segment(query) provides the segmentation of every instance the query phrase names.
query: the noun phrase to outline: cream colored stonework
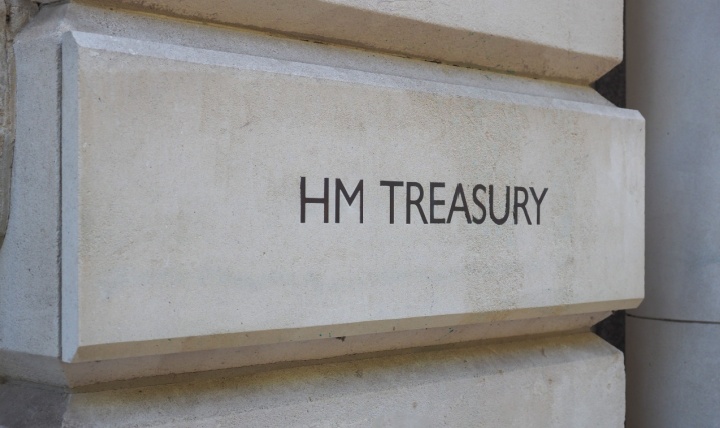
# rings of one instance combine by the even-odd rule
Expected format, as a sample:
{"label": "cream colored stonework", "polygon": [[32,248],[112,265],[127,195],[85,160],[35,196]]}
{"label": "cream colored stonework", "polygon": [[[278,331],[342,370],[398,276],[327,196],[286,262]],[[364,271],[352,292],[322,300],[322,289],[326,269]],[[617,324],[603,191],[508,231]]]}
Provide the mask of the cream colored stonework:
{"label": "cream colored stonework", "polygon": [[[341,426],[360,427],[532,427],[622,427],[624,419],[624,373],[621,353],[590,333],[504,343],[494,343],[341,362],[333,362],[250,374],[230,371],[210,372],[179,382],[163,385],[106,385],[84,388],[68,395],[30,385],[0,384],[0,404],[26,405],[23,397],[33,396],[42,398],[44,407],[53,406],[54,412],[47,412],[44,419],[36,418],[34,426],[84,427],[89,426],[137,427],[275,427]],[[0,422],[13,426],[10,414],[0,414]]]}
{"label": "cream colored stonework", "polygon": [[[618,62],[622,54],[622,3],[616,0],[578,4],[555,0],[491,2],[301,0],[45,2],[13,41],[17,82],[12,165],[12,189],[6,238],[0,249],[0,426],[623,426],[625,385],[622,355],[589,331],[612,310],[635,307],[643,296],[644,236],[644,121],[637,112],[615,108],[587,85]],[[338,178],[351,195],[362,179],[362,202],[342,196],[336,208]],[[302,220],[302,185],[310,198],[321,198],[328,178],[328,206],[310,201]],[[392,206],[386,181],[398,181]],[[505,188],[511,203],[506,218]]]}
{"label": "cream colored stonework", "polygon": [[623,2],[619,0],[604,0],[579,3],[562,0],[508,0],[504,1],[482,0],[441,1],[437,0],[406,1],[364,0],[221,0],[118,0],[102,3],[201,20],[249,27],[306,39],[318,40],[436,61],[539,77],[589,83],[600,77],[621,61]]}
{"label": "cream colored stonework", "polygon": [[[635,306],[642,296],[643,194],[643,120],[636,113],[604,106],[352,70],[76,32],[66,34],[63,45],[62,260],[63,360],[80,361],[281,342],[600,311]],[[430,221],[430,182],[446,183],[436,189],[436,218],[448,218],[457,183],[462,184],[471,217],[456,210],[451,224],[424,224],[416,208],[406,225],[405,188],[395,188],[394,221],[391,225],[389,188],[380,185],[385,180],[419,183],[424,189],[423,210]],[[503,225],[491,221],[487,193],[494,184],[498,218],[505,212],[505,188],[509,185],[511,206],[521,185],[527,191],[527,212],[512,210]],[[363,224],[359,223],[359,201],[341,201],[338,224],[334,201],[336,177],[351,191],[363,179]],[[320,204],[307,205],[306,222],[301,221],[302,176],[308,197],[323,196],[323,178],[330,177],[328,224]],[[476,194],[488,210],[483,223],[472,190],[477,183],[488,189]]]}

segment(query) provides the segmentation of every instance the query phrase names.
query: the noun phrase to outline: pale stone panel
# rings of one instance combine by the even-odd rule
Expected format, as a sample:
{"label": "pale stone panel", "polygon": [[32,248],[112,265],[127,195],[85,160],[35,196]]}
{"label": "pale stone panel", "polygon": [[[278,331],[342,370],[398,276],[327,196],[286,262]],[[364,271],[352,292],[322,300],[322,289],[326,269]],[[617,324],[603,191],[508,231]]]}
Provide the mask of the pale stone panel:
{"label": "pale stone panel", "polygon": [[[637,113],[608,107],[365,72],[82,33],[67,34],[63,48],[63,348],[65,361],[186,351],[607,310],[634,306],[642,296],[643,198],[643,120]],[[435,192],[445,201],[436,217],[447,217],[456,183],[463,183],[472,216],[481,217],[480,207],[472,204],[473,185],[520,186],[549,191],[541,205],[541,225],[537,225],[537,209],[529,195],[528,215],[498,226],[487,215],[484,224],[467,223],[463,212],[455,212],[452,224],[423,224],[416,210],[410,224],[405,224],[405,189],[396,188],[395,224],[389,224],[389,193],[382,180],[416,181],[424,187],[423,209],[428,217],[429,182],[447,183]],[[341,204],[341,222],[336,225],[334,203],[329,206],[329,223],[324,223],[322,206],[308,206],[306,223],[301,223],[300,180],[305,176],[308,197],[323,195],[323,178],[329,177],[330,201],[334,201],[335,178],[340,178],[351,193],[360,179],[364,181],[363,224],[359,224],[359,204]]]}
{"label": "pale stone panel", "polygon": [[621,353],[591,333],[512,343],[499,343],[463,348],[326,364],[172,385],[73,394],[67,404],[62,426],[166,426],[171,427],[214,426],[266,427],[271,426],[406,426],[573,427],[622,427],[624,418],[624,373]]}
{"label": "pale stone panel", "polygon": [[214,0],[208,1],[186,0],[122,0],[113,2],[118,5],[174,15],[273,31],[298,37],[316,39],[445,62],[557,79],[587,82],[595,81],[622,60],[623,2],[619,0],[590,1],[580,4],[563,0],[511,1],[469,0],[447,2],[432,0],[417,2],[370,0]]}
{"label": "pale stone panel", "polygon": [[[60,148],[58,143],[60,139],[59,100],[60,82],[57,65],[60,60],[60,54],[52,35],[41,36],[26,32],[18,37],[13,47],[16,58],[17,93],[22,94],[16,101],[15,145],[12,163],[12,188],[10,193],[9,220],[6,236],[0,248],[0,349],[47,356],[59,357],[60,299],[60,250],[59,246],[60,226]],[[0,373],[5,373],[4,367],[0,367]],[[49,64],[42,68],[37,64]],[[58,39],[60,32],[53,36]]]}
{"label": "pale stone panel", "polygon": [[6,352],[0,353],[0,367],[16,379],[65,387],[82,388],[102,382],[106,388],[117,388],[141,384],[156,384],[203,378],[224,376],[227,370],[239,368],[245,373],[306,364],[310,361],[321,362],[355,355],[406,352],[411,348],[444,346],[464,342],[505,339],[522,336],[545,336],[589,331],[592,326],[606,317],[608,313],[586,314],[548,317],[447,327],[431,328],[309,340],[232,348],[197,351],[187,351],[183,341],[172,341],[177,353],[125,358],[115,358],[113,347],[102,347],[103,355],[96,352],[98,358],[112,358],[92,361],[65,363],[56,358],[35,356],[22,353]]}
{"label": "pale stone panel", "polygon": [[132,11],[116,9],[110,13],[105,9],[93,4],[66,3],[44,8],[43,12],[53,11],[54,18],[67,28],[79,31],[195,47],[204,49],[268,57],[284,60],[358,70],[470,86],[479,86],[484,88],[598,104],[612,105],[588,86],[545,80],[541,82],[533,78],[436,63],[331,44],[317,43],[232,27],[205,24],[184,20],[165,19],[161,16],[149,14],[139,14]]}

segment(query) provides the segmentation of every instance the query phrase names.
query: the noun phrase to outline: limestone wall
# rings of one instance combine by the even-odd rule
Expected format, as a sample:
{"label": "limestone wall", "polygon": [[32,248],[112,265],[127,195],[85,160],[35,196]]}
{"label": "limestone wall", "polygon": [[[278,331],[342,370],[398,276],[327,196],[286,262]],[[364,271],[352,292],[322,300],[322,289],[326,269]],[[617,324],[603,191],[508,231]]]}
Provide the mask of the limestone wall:
{"label": "limestone wall", "polygon": [[73,2],[44,4],[14,41],[17,107],[9,223],[0,254],[0,360],[8,409],[43,400],[27,382],[43,384],[51,398],[34,413],[6,410],[9,425],[44,419],[50,424],[176,425],[496,425],[619,426],[624,416],[624,378],[621,354],[588,332],[612,310],[635,308],[644,295],[644,119],[636,112],[615,107],[587,86],[622,59],[622,5],[618,1],[581,9],[549,0],[535,4],[353,3],[341,1],[273,2]]}

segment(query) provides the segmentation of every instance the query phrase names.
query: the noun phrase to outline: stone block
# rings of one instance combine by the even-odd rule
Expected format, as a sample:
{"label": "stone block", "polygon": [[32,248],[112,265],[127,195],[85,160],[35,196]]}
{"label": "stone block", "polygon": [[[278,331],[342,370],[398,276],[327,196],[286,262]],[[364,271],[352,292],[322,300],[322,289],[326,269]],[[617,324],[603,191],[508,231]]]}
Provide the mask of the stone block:
{"label": "stone block", "polygon": [[73,362],[309,340],[314,339],[602,311],[636,306],[643,294],[644,121],[636,112],[600,105],[362,71],[72,31],[65,36],[62,48],[62,360]]}
{"label": "stone block", "polygon": [[120,0],[111,2],[118,6],[206,21],[243,26],[300,38],[354,46],[441,62],[567,81],[592,82],[617,65],[623,57],[623,1],[607,0],[585,3],[580,8],[576,3],[559,0],[513,1],[500,2],[485,0],[403,2],[366,0],[212,0],[208,1]]}
{"label": "stone block", "polygon": [[10,200],[10,214],[6,236],[0,247],[0,349],[54,357],[59,355],[60,310],[59,305],[60,279],[60,198],[60,124],[58,119],[60,102],[60,82],[58,70],[60,53],[56,43],[48,42],[53,36],[25,38],[20,35],[13,46],[16,62],[16,93],[21,95],[15,101],[16,112]]}
{"label": "stone block", "polygon": [[[146,427],[241,426],[245,427],[290,426],[393,426],[404,427],[467,426],[516,427],[541,426],[564,427],[622,427],[624,410],[624,373],[621,353],[594,335],[587,333],[513,342],[494,343],[337,362],[247,374],[228,371],[203,373],[186,382],[149,386],[138,385],[122,387],[93,386],[70,392],[38,392],[35,386],[0,386],[0,395],[11,398],[0,402],[0,424],[31,420],[46,426],[78,427],[83,426]],[[41,409],[43,413],[27,414],[34,409]]]}

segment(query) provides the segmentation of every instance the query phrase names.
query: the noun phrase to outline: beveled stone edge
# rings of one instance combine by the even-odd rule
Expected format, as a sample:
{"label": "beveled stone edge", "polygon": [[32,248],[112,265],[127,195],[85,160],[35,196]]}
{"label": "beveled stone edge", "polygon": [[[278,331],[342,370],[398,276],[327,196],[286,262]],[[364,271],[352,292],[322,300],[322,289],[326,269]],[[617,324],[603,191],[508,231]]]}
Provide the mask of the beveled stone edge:
{"label": "beveled stone edge", "polygon": [[[630,299],[601,302],[587,302],[541,308],[527,308],[479,313],[458,314],[390,320],[363,321],[347,324],[315,326],[248,332],[239,332],[188,337],[173,337],[142,341],[103,343],[83,343],[79,329],[77,270],[76,226],[69,221],[78,217],[72,214],[78,205],[69,198],[74,195],[75,177],[67,173],[78,169],[70,163],[75,161],[77,114],[76,100],[70,96],[63,96],[63,175],[62,304],[62,359],[66,362],[78,362],[176,353],[311,340],[330,334],[343,337],[424,328],[432,328],[492,322],[499,320],[512,320],[630,308],[638,305],[642,296]],[[499,102],[547,107],[548,99],[531,95],[507,93],[494,90],[426,81],[355,70],[337,70],[328,66],[300,63],[250,55],[223,53],[209,50],[75,31],[64,33],[62,47],[63,93],[77,91],[78,61],[80,49],[99,50],[242,69],[248,69],[365,84],[365,85],[444,93],[449,90],[468,97],[494,100]],[[552,99],[552,109],[567,110],[644,122],[639,113],[635,111],[574,101]]]}
{"label": "beveled stone edge", "polygon": [[11,3],[0,1],[0,13],[5,17],[0,24],[0,74],[1,78],[0,87],[4,92],[0,95],[0,249],[3,244],[9,222],[13,156],[15,135],[15,71],[14,50],[12,45],[15,36],[34,15],[37,11],[37,5],[28,0],[22,0]]}
{"label": "beveled stone edge", "polygon": [[[317,0],[307,0],[303,8],[313,10],[312,15],[318,19],[337,13],[339,9],[352,16],[348,21],[361,23],[367,21],[375,23],[375,32],[369,33],[359,24],[348,36],[334,33],[324,21],[314,21],[308,30],[307,23],[297,20],[293,11],[296,5],[290,1],[284,8],[276,7],[269,11],[263,11],[264,0],[248,0],[237,7],[244,7],[245,11],[228,11],[221,0],[180,2],[161,0],[73,0],[78,3],[105,8],[115,8],[144,13],[249,29],[291,38],[351,47],[393,55],[452,65],[536,78],[588,85],[601,77],[621,62],[623,57],[623,45],[617,46],[614,52],[596,53],[569,50],[521,39],[445,26],[428,22]],[[399,30],[401,36],[412,39],[419,34],[427,34],[427,40],[414,46],[394,41]],[[510,50],[518,52],[509,60],[499,58]],[[377,27],[392,29],[393,33],[377,31]],[[445,40],[455,40],[458,44],[448,45]],[[50,3],[50,0],[41,0],[41,3]]]}
{"label": "beveled stone edge", "polygon": [[129,386],[173,383],[200,378],[224,377],[228,374],[261,372],[281,368],[318,364],[330,361],[345,361],[370,358],[380,355],[394,355],[426,350],[472,346],[476,344],[515,341],[589,332],[590,327],[608,316],[610,312],[599,312],[467,325],[461,326],[433,328],[301,341],[200,351],[186,351],[168,354],[67,363],[56,358],[11,351],[0,351],[0,376],[4,376],[10,381],[32,382],[61,388],[94,390],[113,389]]}
{"label": "beveled stone edge", "polygon": [[173,44],[74,30],[70,30],[63,35],[64,49],[86,49],[107,51],[198,64],[322,79],[361,84],[371,86],[433,93],[477,99],[482,98],[512,104],[519,104],[542,107],[547,107],[547,100],[552,99],[553,108],[559,110],[577,111],[605,116],[645,121],[637,110],[619,108],[609,103],[603,104],[543,96],[503,90],[423,79],[333,66],[280,59],[265,56],[227,52]]}
{"label": "beveled stone edge", "polygon": [[[636,307],[642,298],[631,299],[504,311],[447,315],[389,320],[368,321],[355,323],[257,331],[229,333],[191,337],[164,338],[142,341],[103,343],[84,345],[80,344],[74,349],[64,346],[62,361],[69,363],[74,363],[192,352],[232,349],[313,341],[329,338],[344,341],[349,337],[381,335],[396,332],[410,332],[425,329],[454,329],[461,326],[478,325],[489,331],[507,329],[502,323],[511,323],[511,332],[503,335],[509,336],[532,333],[533,324],[525,321],[547,318],[579,316]],[[477,340],[487,338],[483,335],[464,340]],[[426,346],[425,340],[412,346]]]}

